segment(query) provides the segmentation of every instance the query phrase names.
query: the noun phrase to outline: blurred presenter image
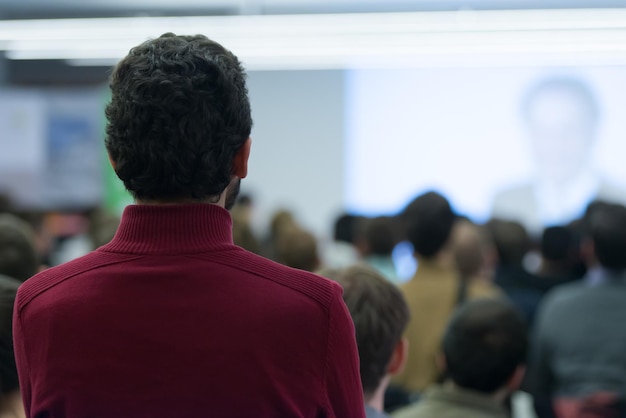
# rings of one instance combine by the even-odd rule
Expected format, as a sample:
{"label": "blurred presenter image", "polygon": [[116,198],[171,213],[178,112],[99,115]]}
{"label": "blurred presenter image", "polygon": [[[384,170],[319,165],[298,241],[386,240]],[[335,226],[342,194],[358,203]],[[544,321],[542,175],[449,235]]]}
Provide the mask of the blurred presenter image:
{"label": "blurred presenter image", "polygon": [[580,216],[590,201],[599,200],[624,203],[626,190],[608,181],[592,162],[594,148],[597,144],[597,132],[601,117],[601,108],[593,88],[581,79],[570,77],[550,77],[539,81],[528,90],[522,102],[521,113],[529,139],[534,175],[528,182],[499,192],[495,197],[492,209],[492,216],[520,221],[532,232],[538,232],[546,225],[564,224]]}

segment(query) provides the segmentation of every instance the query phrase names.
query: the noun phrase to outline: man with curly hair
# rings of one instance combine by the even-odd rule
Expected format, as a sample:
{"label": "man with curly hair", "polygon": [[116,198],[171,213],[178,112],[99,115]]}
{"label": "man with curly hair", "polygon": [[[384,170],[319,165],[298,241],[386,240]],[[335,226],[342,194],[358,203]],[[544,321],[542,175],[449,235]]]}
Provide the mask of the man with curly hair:
{"label": "man with curly hair", "polygon": [[114,69],[111,80],[112,99],[107,108],[106,146],[115,171],[137,202],[126,208],[114,240],[88,255],[35,276],[19,290],[14,320],[16,357],[28,417],[360,417],[364,415],[354,330],[338,284],[314,275],[281,266],[237,247],[232,242],[231,219],[227,209],[235,202],[241,178],[246,177],[252,122],[244,72],[238,59],[229,51],[203,36],[178,36],[169,33],[134,48]]}

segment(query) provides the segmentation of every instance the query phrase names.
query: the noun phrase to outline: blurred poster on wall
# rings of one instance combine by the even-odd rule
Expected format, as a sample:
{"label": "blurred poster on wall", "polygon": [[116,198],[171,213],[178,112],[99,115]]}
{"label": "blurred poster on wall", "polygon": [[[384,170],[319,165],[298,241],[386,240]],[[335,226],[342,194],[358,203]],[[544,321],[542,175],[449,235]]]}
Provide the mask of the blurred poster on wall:
{"label": "blurred poster on wall", "polygon": [[0,193],[7,195],[18,204],[28,206],[36,205],[40,191],[40,181],[45,164],[46,156],[46,107],[41,95],[34,92],[15,90],[1,90],[0,95]]}
{"label": "blurred poster on wall", "polygon": [[101,89],[44,90],[25,89],[9,89],[0,91],[0,193],[6,194],[15,205],[23,208],[45,210],[75,210],[93,207],[101,204],[103,191],[102,167],[103,143],[103,125],[102,120],[103,106]]}

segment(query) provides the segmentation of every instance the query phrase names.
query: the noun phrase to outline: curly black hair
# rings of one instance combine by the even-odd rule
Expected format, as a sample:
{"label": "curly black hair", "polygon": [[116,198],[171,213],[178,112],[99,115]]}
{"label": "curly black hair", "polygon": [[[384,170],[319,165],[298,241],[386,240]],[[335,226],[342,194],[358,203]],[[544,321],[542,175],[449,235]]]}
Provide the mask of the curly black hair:
{"label": "curly black hair", "polygon": [[202,35],[182,36],[167,33],[158,38],[147,41],[136,47],[114,68],[110,83],[112,98],[106,109],[107,122],[105,143],[118,176],[136,199],[170,201],[182,199],[200,200],[217,199],[231,181],[233,158],[250,135],[252,123],[245,73],[237,57],[224,47]]}

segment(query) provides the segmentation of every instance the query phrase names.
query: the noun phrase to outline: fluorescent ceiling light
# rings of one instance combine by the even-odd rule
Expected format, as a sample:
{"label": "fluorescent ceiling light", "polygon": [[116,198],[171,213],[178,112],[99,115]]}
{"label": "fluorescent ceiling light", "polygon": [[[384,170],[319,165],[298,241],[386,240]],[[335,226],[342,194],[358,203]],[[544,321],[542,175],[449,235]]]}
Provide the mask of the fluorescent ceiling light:
{"label": "fluorescent ceiling light", "polygon": [[309,15],[135,18],[0,21],[0,47],[9,59],[64,59],[78,65],[114,63],[126,54],[130,48],[145,40],[167,31],[188,34],[203,33],[234,51],[249,69],[338,68],[395,66],[454,65],[509,65],[520,62],[565,65],[583,61],[600,65],[622,65],[626,60],[626,9],[577,9],[568,10],[479,11]]}

